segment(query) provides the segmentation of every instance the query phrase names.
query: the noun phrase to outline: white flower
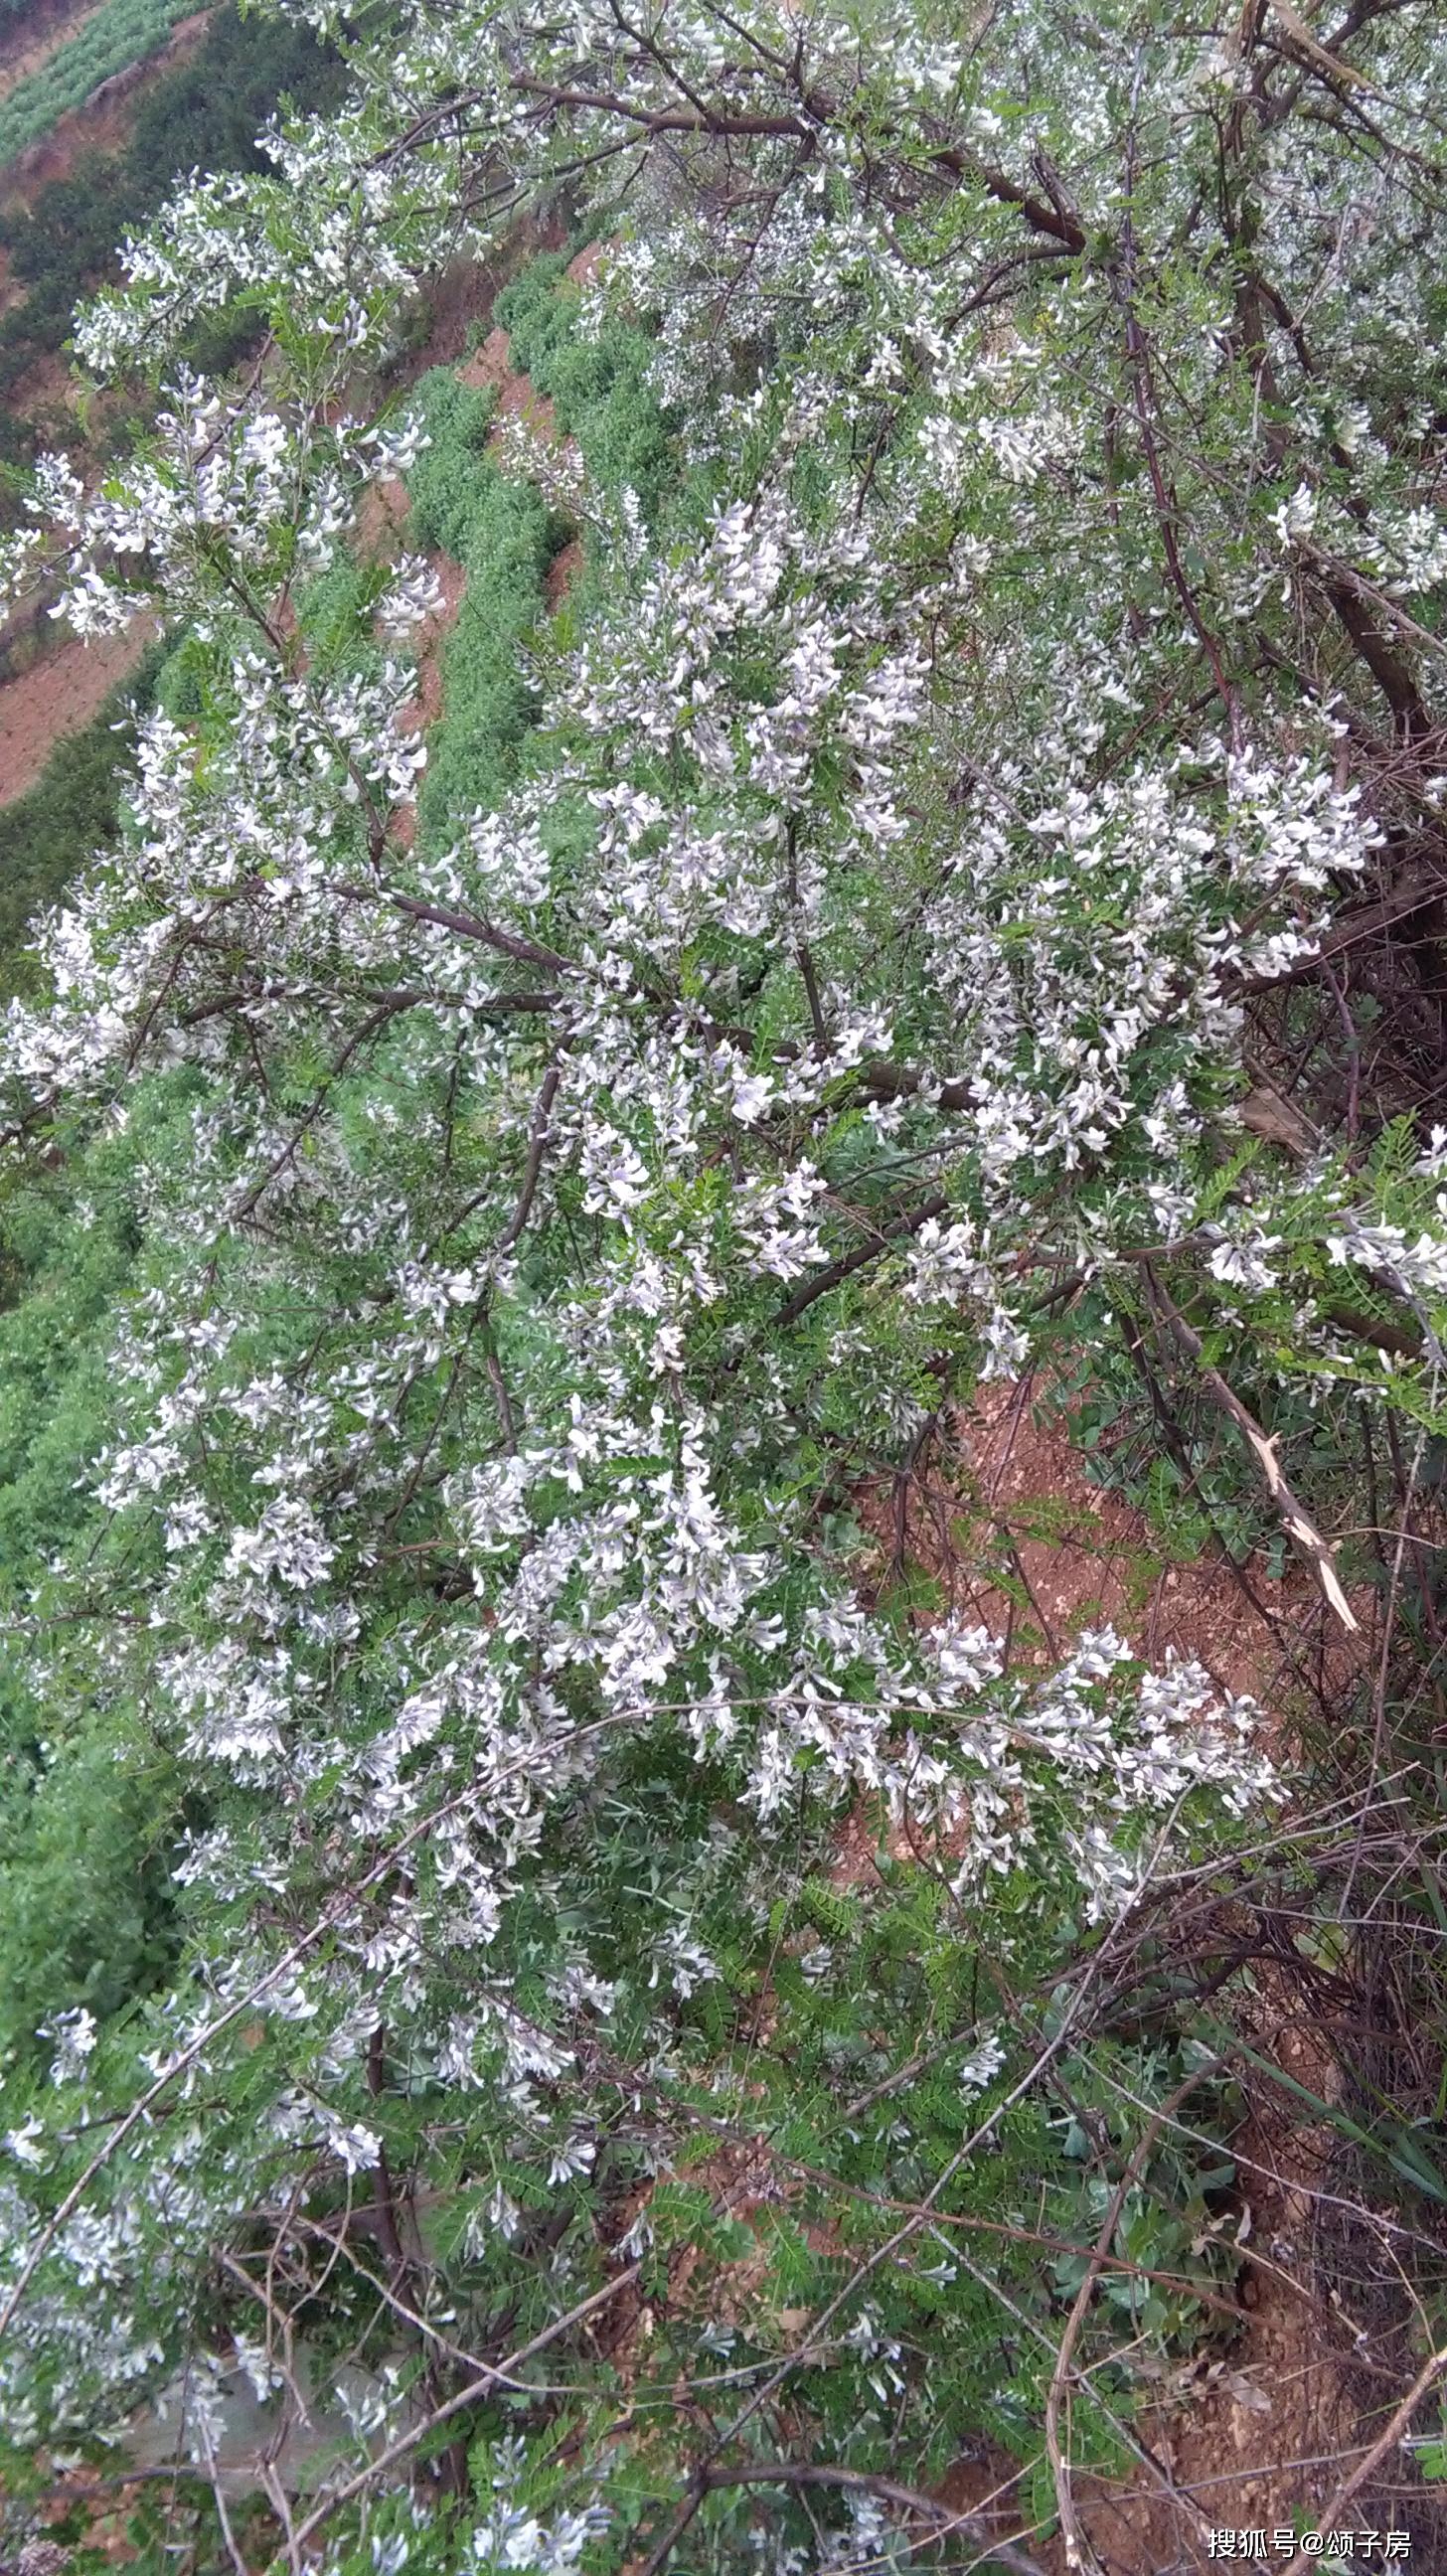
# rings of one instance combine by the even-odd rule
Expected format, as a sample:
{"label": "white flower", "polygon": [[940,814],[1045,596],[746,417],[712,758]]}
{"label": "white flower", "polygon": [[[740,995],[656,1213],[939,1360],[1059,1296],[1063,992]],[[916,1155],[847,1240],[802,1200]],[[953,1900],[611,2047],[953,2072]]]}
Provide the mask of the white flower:
{"label": "white flower", "polygon": [[1211,1274],[1221,1283],[1264,1292],[1276,1283],[1277,1274],[1264,1256],[1279,1247],[1283,1238],[1253,1228],[1217,1244],[1212,1250],[1208,1264]]}
{"label": "white flower", "polygon": [[775,1086],[769,1075],[758,1074],[741,1077],[735,1081],[732,1097],[733,1114],[742,1126],[750,1127],[765,1115],[775,1096]]}
{"label": "white flower", "polygon": [[43,2153],[35,2142],[44,2134],[43,2122],[32,2113],[18,2127],[6,2133],[3,2141],[6,2151],[18,2162],[27,2167],[38,2168],[44,2163]]}
{"label": "white flower", "polygon": [[75,2007],[55,2014],[50,2022],[41,2026],[36,2035],[54,2040],[56,2045],[50,2071],[52,2083],[57,2087],[82,2077],[97,2043],[97,2025],[94,2015],[86,2007]]}
{"label": "white flower", "polygon": [[991,2031],[985,2034],[962,2063],[958,2078],[959,2087],[966,2100],[986,2089],[1005,2062],[1008,2051],[996,2032]]}
{"label": "white flower", "polygon": [[331,1570],[335,1551],[323,1537],[311,1503],[304,1496],[280,1496],[267,1506],[257,1527],[233,1531],[225,1561],[228,1575],[248,1576],[259,1582],[276,1582],[294,1590],[306,1590],[324,1581]]}
{"label": "white flower", "polygon": [[579,2136],[572,2136],[555,2146],[551,2153],[547,2179],[549,2186],[555,2188],[578,2176],[585,2176],[592,2171],[597,2151],[594,2140]]}
{"label": "white flower", "polygon": [[1283,549],[1287,549],[1310,537],[1315,529],[1318,513],[1318,497],[1308,484],[1300,483],[1287,501],[1279,505],[1271,514],[1271,524]]}

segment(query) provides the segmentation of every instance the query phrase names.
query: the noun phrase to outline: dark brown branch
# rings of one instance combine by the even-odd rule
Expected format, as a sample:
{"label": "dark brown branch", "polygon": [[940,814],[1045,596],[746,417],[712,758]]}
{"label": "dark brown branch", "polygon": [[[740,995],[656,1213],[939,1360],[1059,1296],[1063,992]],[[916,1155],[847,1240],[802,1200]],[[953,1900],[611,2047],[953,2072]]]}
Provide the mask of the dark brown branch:
{"label": "dark brown branch", "polygon": [[916,1233],[927,1221],[942,1214],[949,1203],[943,1194],[935,1194],[905,1215],[885,1221],[885,1226],[874,1237],[801,1282],[781,1305],[773,1320],[776,1327],[786,1327],[798,1319],[811,1305],[889,1249],[894,1242]]}
{"label": "dark brown branch", "polygon": [[[1152,418],[1154,395],[1150,343],[1137,314],[1135,295],[1135,247],[1133,225],[1128,211],[1122,229],[1117,295],[1122,309],[1133,404],[1169,577],[1201,645],[1227,717],[1235,747],[1240,748],[1241,718],[1236,693],[1228,676],[1221,644],[1207,623],[1183,564],[1177,533],[1181,505],[1165,474]],[[1129,183],[1134,184],[1134,167],[1132,158]]]}
{"label": "dark brown branch", "polygon": [[[514,1211],[493,1248],[495,1254],[510,1250],[518,1240],[528,1220],[538,1184],[546,1142],[550,1115],[561,1078],[561,1066],[553,1065],[545,1075],[530,1119],[528,1156]],[[455,1233],[491,1194],[490,1182],[466,1201],[444,1230],[447,1235]]]}
{"label": "dark brown branch", "polygon": [[494,1247],[495,1254],[510,1250],[520,1237],[527,1223],[537,1188],[547,1141],[550,1117],[561,1079],[561,1067],[555,1064],[548,1071],[540,1088],[530,1124],[529,1153],[517,1201],[512,1215]]}
{"label": "dark brown branch", "polygon": [[1433,733],[1432,721],[1410,669],[1388,643],[1354,577],[1344,569],[1334,569],[1321,575],[1324,591],[1345,634],[1384,694],[1403,737],[1415,741]]}
{"label": "dark brown branch", "polygon": [[[883,1101],[916,1096],[928,1078],[922,1069],[910,1066],[900,1066],[887,1059],[878,1059],[861,1067],[859,1079],[861,1088],[868,1098]],[[972,1078],[962,1077],[941,1084],[931,1096],[930,1106],[950,1113],[966,1107],[972,1098]]]}
{"label": "dark brown branch", "polygon": [[481,942],[517,962],[535,965],[555,974],[571,971],[569,961],[556,951],[505,929],[463,909],[431,903],[381,886],[370,887],[342,881],[335,891],[352,901],[384,903],[402,915],[454,931],[459,936]]}
{"label": "dark brown branch", "polygon": [[[812,141],[820,125],[842,122],[834,103],[807,92],[802,114],[739,113],[706,103],[670,108],[646,108],[610,92],[560,86],[520,71],[514,76],[513,87],[554,107],[584,109],[617,117],[645,135],[696,133],[722,139],[745,138]],[[1058,206],[954,145],[942,144],[924,147],[928,163],[965,183],[977,185],[998,202],[1014,209],[1033,230],[1049,236],[1074,255],[1086,248],[1085,229],[1063,203]]]}
{"label": "dark brown branch", "polygon": [[567,88],[544,82],[527,73],[515,74],[512,86],[525,94],[538,96],[554,107],[587,109],[615,116],[649,134],[694,132],[724,138],[808,139],[810,128],[794,115],[740,114],[712,108],[645,109],[611,93]]}
{"label": "dark brown branch", "polygon": [[1239,989],[1246,992],[1262,992],[1313,976],[1324,963],[1383,929],[1443,898],[1447,891],[1447,868],[1435,862],[1404,872],[1386,896],[1376,902],[1346,912],[1317,942],[1315,948],[1275,974],[1242,979]]}
{"label": "dark brown branch", "polygon": [[[562,998],[558,992],[500,993],[489,996],[485,1005],[476,1005],[454,992],[417,988],[367,992],[356,997],[378,1008],[385,1007],[398,1012],[424,1006],[443,1011],[467,1007],[470,1012],[544,1015],[555,1009]],[[335,998],[323,992],[302,995],[279,978],[274,984],[235,988],[182,1012],[177,1025],[188,1029],[229,1013],[244,1015],[270,1002],[295,1003],[301,1000],[327,1002]],[[193,940],[188,944],[193,952],[201,943]]]}
{"label": "dark brown branch", "polygon": [[735,2467],[716,2465],[698,2471],[671,2526],[640,2569],[639,2576],[658,2576],[709,2494],[743,2486],[771,2485],[798,2490],[829,2490],[868,2494],[927,2524],[935,2533],[961,2533],[992,2562],[1013,2571],[1013,2576],[1043,2576],[1043,2569],[1014,2540],[995,2536],[984,2517],[952,2509],[921,2491],[884,2475],[822,2464],[775,2461]]}

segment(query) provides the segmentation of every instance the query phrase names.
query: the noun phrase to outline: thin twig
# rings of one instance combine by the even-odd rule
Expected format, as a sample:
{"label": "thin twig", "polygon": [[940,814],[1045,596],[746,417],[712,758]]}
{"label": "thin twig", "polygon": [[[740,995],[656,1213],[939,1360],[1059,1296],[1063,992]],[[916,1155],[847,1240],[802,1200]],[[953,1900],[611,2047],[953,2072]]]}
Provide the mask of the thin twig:
{"label": "thin twig", "polygon": [[[1325,2534],[1337,2528],[1347,2507],[1408,2428],[1417,2409],[1437,2378],[1447,2371],[1447,2345],[1429,2355],[1413,2383],[1381,2433],[1319,2513],[1314,2516],[1315,2532]],[[1299,2547],[1283,2571],[1283,2576],[1303,2576],[1308,2564],[1316,2565]]]}
{"label": "thin twig", "polygon": [[1011,2539],[995,2537],[979,2515],[963,2515],[921,2491],[884,2475],[822,2463],[754,2462],[740,2467],[716,2466],[703,2470],[694,2482],[699,2491],[694,2513],[706,2493],[746,2485],[777,2485],[797,2490],[830,2489],[871,2495],[943,2531],[963,2531],[972,2542],[984,2543],[989,2557],[1019,2576],[1044,2576],[1039,2563]]}
{"label": "thin twig", "polygon": [[1148,2122],[1128,2160],[1104,2216],[1060,2342],[1050,2380],[1044,2422],[1045,2446],[1053,2477],[1068,2566],[1073,2569],[1098,2567],[1095,2553],[1080,2524],[1073,2497],[1069,2462],[1060,2439],[1060,2420],[1065,2390],[1072,2374],[1073,2354],[1130,2189],[1180,2102],[1207,2074],[1215,2072],[1222,2061],[1215,2057],[1193,2070]]}
{"label": "thin twig", "polygon": [[1266,1433],[1217,1370],[1205,1363],[1203,1342],[1163,1290],[1148,1263],[1142,1273],[1153,1309],[1178,1346],[1192,1362],[1204,1394],[1237,1428],[1256,1462],[1271,1503],[1288,1538],[1305,1561],[1331,1611],[1349,1632],[1357,1633],[1360,1624],[1337,1577],[1331,1547],[1291,1487],[1280,1466],[1276,1440]]}
{"label": "thin twig", "polygon": [[295,2544],[298,2551],[332,2513],[364,2491],[376,2479],[408,2455],[444,2423],[508,2381],[524,2363],[620,2294],[638,2275],[642,2264],[635,2262],[495,2366],[484,2366],[477,2376],[417,2424],[400,2435],[350,2480],[321,2502],[295,2531]]}

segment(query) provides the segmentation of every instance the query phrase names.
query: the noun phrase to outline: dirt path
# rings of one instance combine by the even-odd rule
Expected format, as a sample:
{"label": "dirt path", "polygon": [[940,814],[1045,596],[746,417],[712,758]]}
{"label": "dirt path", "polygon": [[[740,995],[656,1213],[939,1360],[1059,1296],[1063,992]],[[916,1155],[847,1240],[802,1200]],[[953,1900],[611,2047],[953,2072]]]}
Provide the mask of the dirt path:
{"label": "dirt path", "polygon": [[[1252,1695],[1266,1713],[1271,1751],[1289,1758],[1292,1747],[1283,1741],[1283,1712],[1301,1704],[1303,1689],[1331,1691],[1345,1681],[1366,1651],[1372,1623],[1371,1598],[1356,1603],[1365,1627],[1354,1648],[1327,1616],[1312,1580],[1293,1557],[1275,1582],[1256,1566],[1241,1580],[1222,1556],[1208,1553],[1180,1563],[1138,1510],[1091,1482],[1063,1423],[1034,1417],[1039,1388],[987,1386],[957,1427],[973,1482],[1029,1596],[1028,1624],[1040,1633],[1031,1651],[1037,1664],[1052,1660],[1086,1625],[1113,1624],[1148,1662],[1159,1665],[1170,1654],[1200,1662],[1222,1688]],[[958,1564],[949,1578],[991,1626],[999,1625],[1004,1602]],[[934,1497],[933,1550],[938,1554],[938,1496]],[[920,1509],[929,1509],[930,1489],[926,1479]]]}

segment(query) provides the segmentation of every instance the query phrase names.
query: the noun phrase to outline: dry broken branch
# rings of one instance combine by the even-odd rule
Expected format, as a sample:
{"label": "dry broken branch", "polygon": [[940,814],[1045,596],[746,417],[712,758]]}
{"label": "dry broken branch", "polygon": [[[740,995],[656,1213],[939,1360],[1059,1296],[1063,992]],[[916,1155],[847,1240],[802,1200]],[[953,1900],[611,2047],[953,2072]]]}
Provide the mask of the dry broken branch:
{"label": "dry broken branch", "polygon": [[1275,1443],[1217,1371],[1205,1362],[1202,1341],[1162,1288],[1147,1263],[1142,1274],[1152,1308],[1178,1348],[1191,1361],[1202,1389],[1217,1410],[1232,1422],[1249,1449],[1285,1533],[1307,1565],[1330,1610],[1347,1631],[1357,1633],[1360,1625],[1337,1576],[1331,1547],[1284,1476]]}

